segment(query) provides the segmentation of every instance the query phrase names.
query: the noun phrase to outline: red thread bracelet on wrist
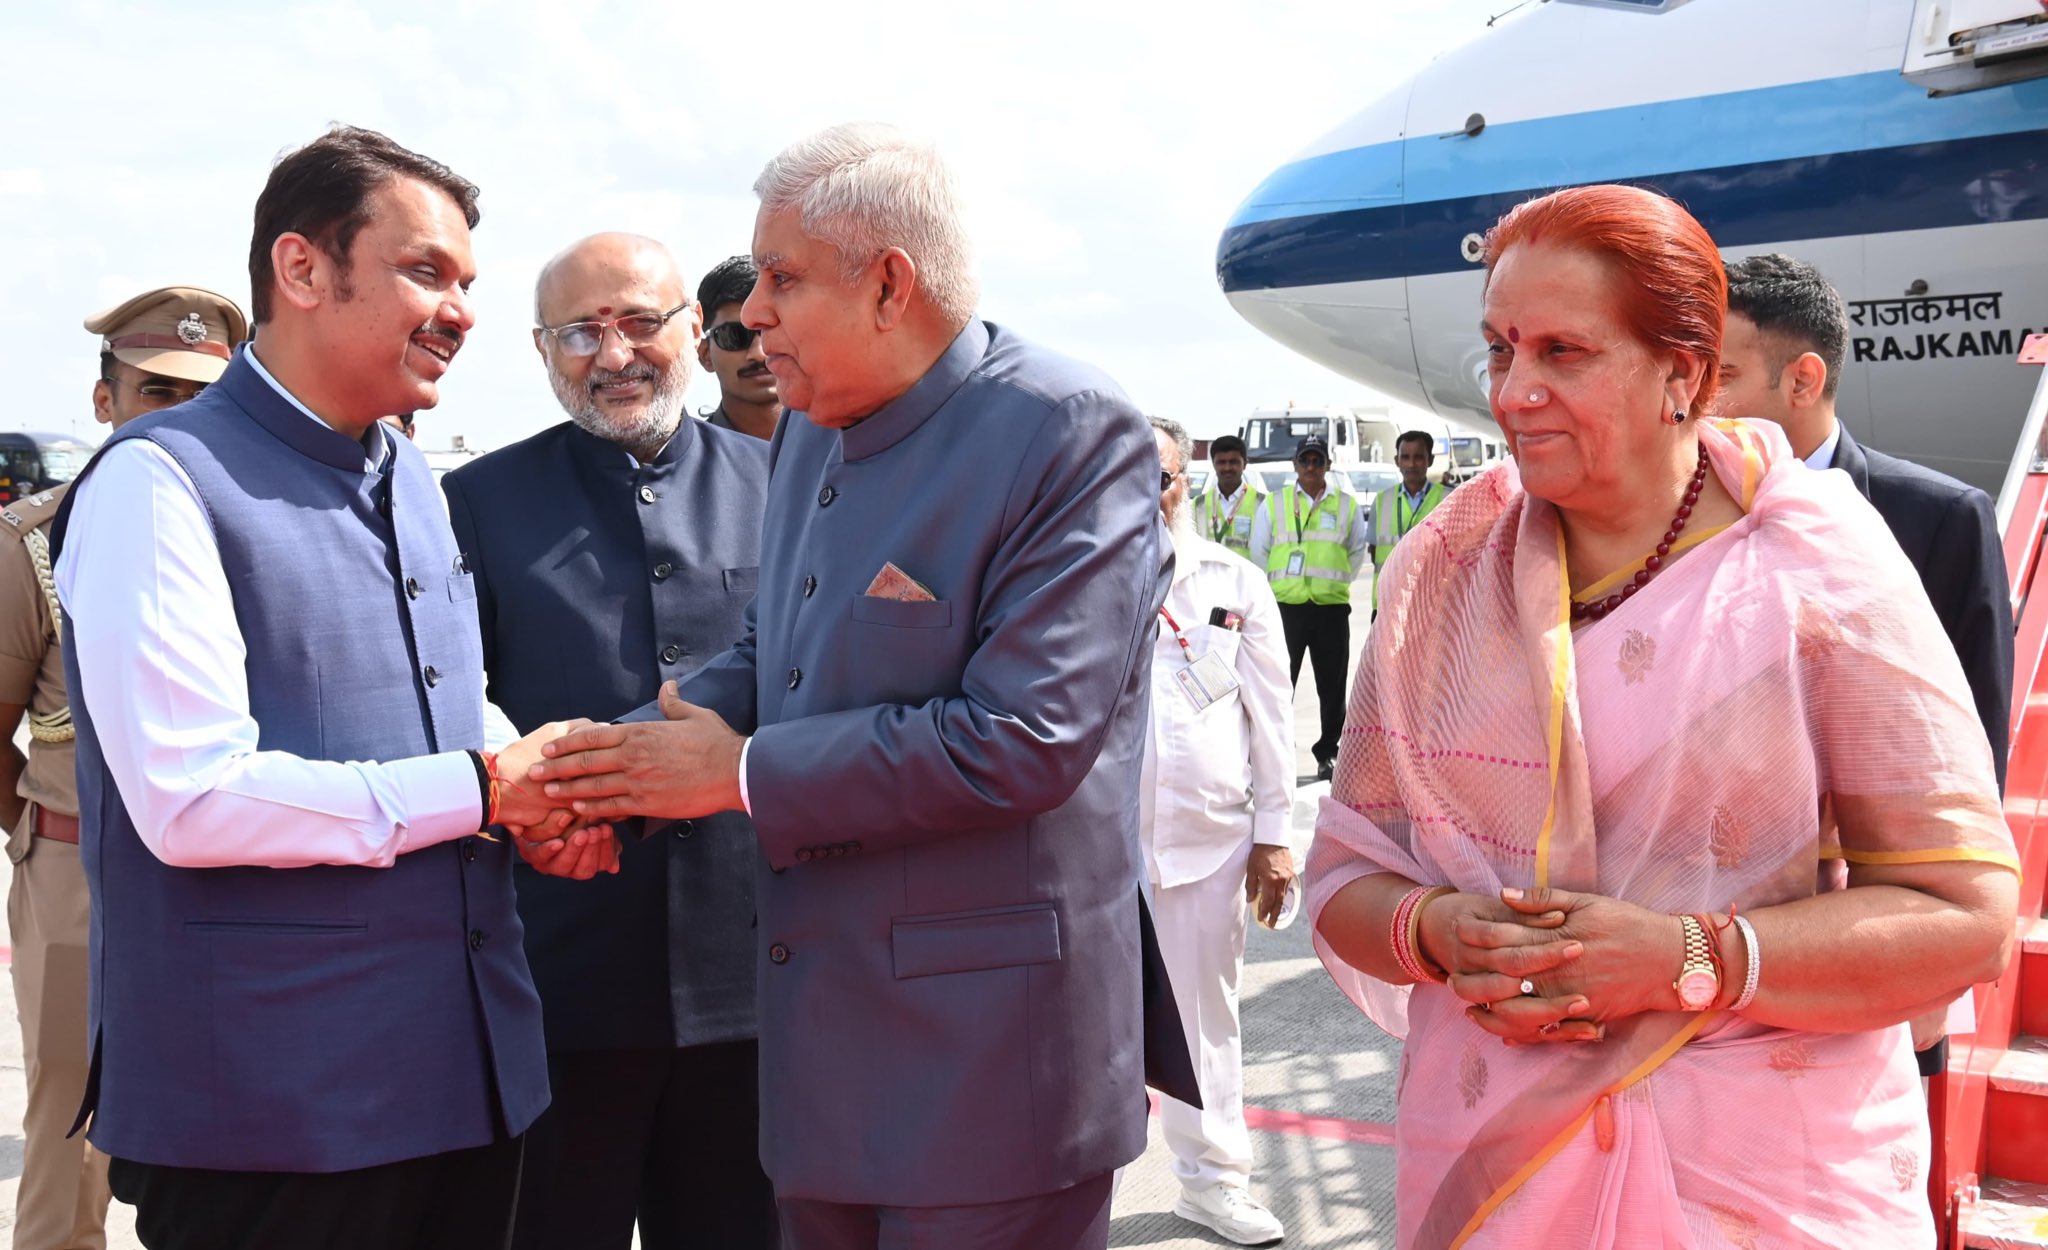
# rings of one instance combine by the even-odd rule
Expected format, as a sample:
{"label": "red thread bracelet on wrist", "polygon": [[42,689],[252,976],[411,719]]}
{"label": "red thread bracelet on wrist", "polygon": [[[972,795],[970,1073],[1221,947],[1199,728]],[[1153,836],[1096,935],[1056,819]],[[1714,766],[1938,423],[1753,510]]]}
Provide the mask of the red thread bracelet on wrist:
{"label": "red thread bracelet on wrist", "polygon": [[486,828],[498,824],[501,805],[501,784],[497,770],[498,753],[485,751],[479,753],[483,759],[488,780],[488,804],[484,824]]}

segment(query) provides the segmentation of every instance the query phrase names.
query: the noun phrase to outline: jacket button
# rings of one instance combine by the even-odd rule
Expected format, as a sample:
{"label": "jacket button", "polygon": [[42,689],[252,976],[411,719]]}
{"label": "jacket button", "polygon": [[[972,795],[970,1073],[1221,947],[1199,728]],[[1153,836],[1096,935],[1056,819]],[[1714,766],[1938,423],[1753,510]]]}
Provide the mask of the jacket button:
{"label": "jacket button", "polygon": [[638,497],[643,504],[653,504],[656,500],[656,496],[655,492],[651,486],[642,486],[638,492]]}
{"label": "jacket button", "polygon": [[472,929],[468,936],[469,947],[474,951],[480,951],[485,944],[486,934],[480,929]]}
{"label": "jacket button", "polygon": [[671,643],[664,648],[660,655],[664,663],[675,664],[682,656],[682,649],[676,644]]}
{"label": "jacket button", "polygon": [[665,561],[656,564],[653,569],[653,576],[656,581],[661,581],[667,579],[673,571],[673,567],[671,563]]}
{"label": "jacket button", "polygon": [[441,675],[436,667],[429,665],[423,669],[423,677],[426,684],[430,687],[437,686]]}
{"label": "jacket button", "polygon": [[800,847],[794,853],[794,858],[799,862],[810,862],[814,855],[813,849],[808,847]]}
{"label": "jacket button", "polygon": [[836,492],[833,487],[828,486],[821,489],[818,498],[820,507],[829,506],[836,496]]}
{"label": "jacket button", "polygon": [[405,590],[409,599],[417,599],[422,591],[421,585],[416,578],[408,577],[405,581]]}
{"label": "jacket button", "polygon": [[807,576],[804,582],[803,589],[803,595],[807,598],[813,595],[817,586],[817,579],[813,576]]}
{"label": "jacket button", "polygon": [[769,959],[773,963],[779,965],[785,964],[790,960],[791,952],[787,946],[779,942],[771,945],[768,952]]}
{"label": "jacket button", "polygon": [[462,856],[465,862],[470,863],[476,862],[478,854],[474,839],[467,839],[463,841]]}
{"label": "jacket button", "polygon": [[694,833],[694,822],[689,820],[678,821],[674,828],[674,836],[679,839],[687,839]]}
{"label": "jacket button", "polygon": [[793,689],[797,688],[801,682],[802,676],[800,669],[794,668],[789,670],[787,681],[788,688]]}

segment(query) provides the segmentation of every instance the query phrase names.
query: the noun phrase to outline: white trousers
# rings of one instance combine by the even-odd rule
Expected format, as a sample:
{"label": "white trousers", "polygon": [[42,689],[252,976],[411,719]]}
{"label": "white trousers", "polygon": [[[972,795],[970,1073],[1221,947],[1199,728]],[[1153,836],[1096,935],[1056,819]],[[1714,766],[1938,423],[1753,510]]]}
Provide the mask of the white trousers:
{"label": "white trousers", "polygon": [[1202,1189],[1221,1181],[1246,1187],[1252,1166],[1251,1142],[1244,1115],[1239,1000],[1249,912],[1243,892],[1251,845],[1248,841],[1210,876],[1187,884],[1156,889],[1153,914],[1159,942],[1191,1049],[1204,1107],[1199,1110],[1170,1097],[1162,1097],[1160,1111],[1162,1137],[1174,1155],[1173,1172],[1187,1188]]}

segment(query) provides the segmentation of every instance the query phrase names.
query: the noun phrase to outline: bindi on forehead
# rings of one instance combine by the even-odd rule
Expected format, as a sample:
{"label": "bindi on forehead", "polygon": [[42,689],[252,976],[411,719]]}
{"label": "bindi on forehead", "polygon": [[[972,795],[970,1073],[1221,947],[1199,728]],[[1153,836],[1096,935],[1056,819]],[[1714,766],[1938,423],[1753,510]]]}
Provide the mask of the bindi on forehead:
{"label": "bindi on forehead", "polygon": [[1511,344],[1518,344],[1520,340],[1520,336],[1518,327],[1512,325],[1508,328],[1507,335],[1508,339]]}
{"label": "bindi on forehead", "polygon": [[596,315],[601,317],[610,316],[613,311],[612,306],[600,306],[596,311]]}

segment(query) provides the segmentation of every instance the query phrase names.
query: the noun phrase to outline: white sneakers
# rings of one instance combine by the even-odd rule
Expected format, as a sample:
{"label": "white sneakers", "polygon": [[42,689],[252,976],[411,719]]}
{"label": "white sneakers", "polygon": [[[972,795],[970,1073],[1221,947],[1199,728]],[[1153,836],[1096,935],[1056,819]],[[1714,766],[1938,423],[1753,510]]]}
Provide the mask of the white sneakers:
{"label": "white sneakers", "polygon": [[1240,1245],[1257,1246],[1276,1244],[1284,1238],[1283,1225],[1273,1214],[1250,1197],[1246,1189],[1227,1183],[1219,1183],[1202,1190],[1183,1189],[1173,1211],[1177,1216],[1199,1224]]}

